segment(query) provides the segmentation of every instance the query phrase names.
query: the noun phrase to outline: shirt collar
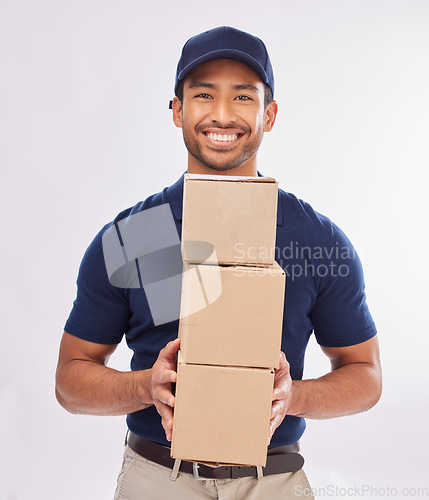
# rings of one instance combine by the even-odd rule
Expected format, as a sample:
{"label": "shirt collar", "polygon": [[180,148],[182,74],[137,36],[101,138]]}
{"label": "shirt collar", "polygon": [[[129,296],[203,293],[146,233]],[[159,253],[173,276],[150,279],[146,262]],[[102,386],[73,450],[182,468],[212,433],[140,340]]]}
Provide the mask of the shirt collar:
{"label": "shirt collar", "polygon": [[174,184],[167,188],[166,192],[167,194],[167,198],[169,202],[173,212],[174,217],[179,221],[183,220],[182,219],[182,211],[183,197],[184,177],[184,173]]}
{"label": "shirt collar", "polygon": [[[184,183],[184,173],[174,184],[167,188],[167,197],[175,217],[179,221],[183,220],[182,219],[183,189]],[[277,218],[277,224],[278,226],[282,225],[283,217],[280,196],[280,189],[278,193]],[[264,176],[258,172],[258,176]]]}

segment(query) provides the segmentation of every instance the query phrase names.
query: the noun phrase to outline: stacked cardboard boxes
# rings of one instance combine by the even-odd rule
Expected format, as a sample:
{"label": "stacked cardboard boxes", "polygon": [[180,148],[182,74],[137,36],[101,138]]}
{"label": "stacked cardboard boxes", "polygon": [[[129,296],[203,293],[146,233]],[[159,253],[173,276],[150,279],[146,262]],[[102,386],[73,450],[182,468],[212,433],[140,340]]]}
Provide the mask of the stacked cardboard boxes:
{"label": "stacked cardboard boxes", "polygon": [[281,340],[285,281],[285,273],[274,260],[278,188],[274,178],[189,175],[185,174],[182,238],[182,250],[184,261],[179,332],[181,347],[178,357],[178,373],[171,454],[173,458],[206,463],[265,466],[274,376],[274,368],[278,368]]}

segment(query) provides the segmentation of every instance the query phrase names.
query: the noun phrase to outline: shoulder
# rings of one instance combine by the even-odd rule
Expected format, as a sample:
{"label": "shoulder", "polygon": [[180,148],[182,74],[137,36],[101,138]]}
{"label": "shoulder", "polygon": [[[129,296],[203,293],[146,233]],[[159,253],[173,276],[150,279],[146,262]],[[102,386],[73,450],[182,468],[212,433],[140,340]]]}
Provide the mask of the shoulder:
{"label": "shoulder", "polygon": [[305,247],[311,255],[325,258],[330,261],[339,255],[356,260],[356,264],[359,264],[359,259],[353,245],[342,229],[328,217],[318,212],[307,202],[297,198],[294,194],[279,190],[279,216],[281,214],[282,222],[278,224],[277,241],[280,246],[288,245],[292,245],[300,248]]}
{"label": "shoulder", "polygon": [[[119,225],[133,216],[157,207],[169,205],[169,214],[171,213],[176,220],[181,220],[182,201],[183,189],[184,174],[183,174],[175,183],[159,192],[149,196],[143,201],[138,202],[133,206],[121,211],[109,225]],[[155,210],[152,212],[154,215],[159,214],[163,211]]]}
{"label": "shoulder", "polygon": [[144,200],[139,202],[132,206],[125,209],[116,215],[112,222],[110,222],[107,226],[118,223],[134,215],[142,212],[148,209],[156,207],[168,202],[165,196],[165,189],[161,192],[157,193],[151,195]]}
{"label": "shoulder", "polygon": [[160,214],[155,211],[152,217],[148,216],[151,213],[149,209],[154,209],[157,207],[166,206],[169,202],[168,196],[167,192],[169,188],[164,188],[162,191],[148,196],[145,200],[137,202],[136,204],[121,211],[109,222],[104,225],[95,236],[88,247],[85,253],[84,260],[91,262],[91,264],[96,260],[100,260],[100,255],[105,254],[106,246],[109,248],[113,245],[122,244],[122,236],[131,235],[140,228],[145,226],[143,219],[146,215],[146,221],[149,225],[152,221],[152,226],[157,223],[152,220],[157,217],[159,223],[165,222],[165,212],[163,220],[159,220]]}
{"label": "shoulder", "polygon": [[305,230],[310,230],[314,231],[318,234],[324,234],[331,237],[338,227],[328,217],[318,212],[307,202],[298,198],[292,193],[279,189],[279,207],[282,213],[282,218],[288,227],[299,227]]}

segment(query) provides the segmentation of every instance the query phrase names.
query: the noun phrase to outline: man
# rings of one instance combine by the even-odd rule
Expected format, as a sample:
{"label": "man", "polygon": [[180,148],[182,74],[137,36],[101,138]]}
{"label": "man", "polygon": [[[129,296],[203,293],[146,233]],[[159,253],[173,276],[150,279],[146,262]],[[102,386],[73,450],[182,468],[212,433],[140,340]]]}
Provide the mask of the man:
{"label": "man", "polygon": [[[99,415],[128,414],[127,423],[130,430],[115,499],[161,498],[189,499],[198,498],[291,498],[302,496],[304,490],[311,496],[304,472],[294,467],[290,458],[299,450],[298,441],[305,429],[305,418],[331,418],[367,410],[377,402],[381,393],[381,375],[376,330],[365,301],[363,275],[359,260],[346,236],[327,218],[313,211],[308,204],[279,189],[277,222],[276,259],[287,272],[281,363],[275,375],[267,466],[262,479],[255,468],[224,467],[220,470],[205,467],[202,482],[193,477],[191,463],[170,460],[168,446],[172,436],[174,399],[171,386],[176,380],[176,354],[179,348],[177,315],[173,320],[157,323],[149,306],[150,298],[144,287],[113,283],[105,251],[106,235],[115,237],[135,215],[163,205],[170,207],[178,235],[181,231],[183,176],[175,184],[121,214],[98,234],[86,252],[79,273],[77,298],[66,325],[60,349],[56,391],[58,400],[69,412]],[[264,43],[256,37],[229,27],[220,27],[193,37],[184,46],[176,73],[175,97],[171,103],[174,125],[181,128],[188,155],[188,173],[245,176],[257,176],[257,153],[264,134],[273,128],[277,113],[277,103],[273,100],[274,80],[270,61]],[[304,353],[312,331],[325,354],[331,359],[332,372],[314,380],[302,380]],[[105,366],[125,332],[129,346],[134,352],[130,372],[119,372]],[[139,270],[140,286],[144,281],[144,272]],[[271,467],[275,456],[279,468]],[[126,242],[121,241],[122,250],[127,251]]]}

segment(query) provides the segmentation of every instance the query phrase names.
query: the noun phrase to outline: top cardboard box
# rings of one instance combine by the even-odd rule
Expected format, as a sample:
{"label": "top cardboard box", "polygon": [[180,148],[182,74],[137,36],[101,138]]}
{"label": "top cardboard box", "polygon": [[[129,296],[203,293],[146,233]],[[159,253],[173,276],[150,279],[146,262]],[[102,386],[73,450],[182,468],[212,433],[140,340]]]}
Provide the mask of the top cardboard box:
{"label": "top cardboard box", "polygon": [[185,174],[184,181],[182,240],[182,251],[184,260],[193,263],[224,264],[240,264],[268,266],[274,264],[278,189],[278,184],[273,178],[263,177],[244,177]]}

